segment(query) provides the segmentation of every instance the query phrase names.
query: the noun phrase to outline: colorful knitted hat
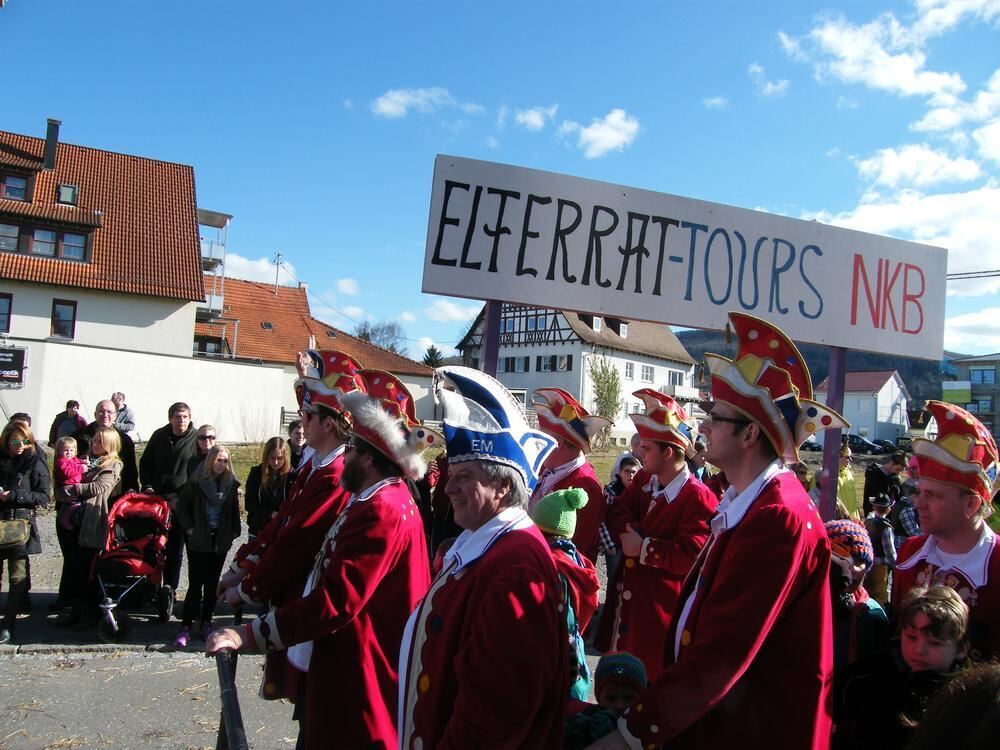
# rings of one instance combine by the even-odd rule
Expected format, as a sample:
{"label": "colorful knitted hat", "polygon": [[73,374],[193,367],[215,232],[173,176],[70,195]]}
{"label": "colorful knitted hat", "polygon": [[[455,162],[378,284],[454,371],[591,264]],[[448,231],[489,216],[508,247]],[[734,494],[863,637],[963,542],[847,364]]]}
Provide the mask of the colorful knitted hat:
{"label": "colorful knitted hat", "polygon": [[532,404],[536,410],[540,429],[560,441],[572,443],[586,454],[591,450],[591,440],[600,430],[613,424],[612,420],[603,417],[590,415],[576,399],[566,391],[558,388],[542,388],[535,391],[536,396],[540,397],[543,401],[533,401]]}
{"label": "colorful knitted hat", "polygon": [[572,538],[575,531],[577,511],[588,503],[588,496],[584,490],[579,488],[569,488],[546,494],[539,500],[530,513],[532,519],[540,530],[546,533],[561,537]]}
{"label": "colorful knitted hat", "polygon": [[874,559],[873,549],[870,538],[864,526],[852,520],[846,519],[829,521],[824,525],[830,540],[832,551],[839,556],[860,561],[868,568],[872,566]]}
{"label": "colorful knitted hat", "polygon": [[799,462],[797,448],[811,435],[826,429],[850,427],[841,415],[812,399],[813,391],[808,369],[795,345],[778,328],[756,317],[734,312],[729,315],[738,339],[738,352],[734,361],[719,355],[706,353],[706,362],[711,373],[713,400],[727,404],[761,427],[780,459],[787,463]]}
{"label": "colorful knitted hat", "polygon": [[430,447],[443,444],[443,438],[436,432],[420,425],[416,418],[412,396],[401,381],[390,373],[378,370],[363,370],[359,373],[365,387],[365,391],[359,390],[343,395],[342,402],[350,414],[353,433],[374,447],[391,461],[401,468],[404,474],[411,479],[418,479],[426,473],[427,466],[421,454]]}
{"label": "colorful knitted hat", "polygon": [[957,405],[939,401],[927,401],[926,408],[932,413],[937,425],[937,438],[932,441],[925,438],[914,439],[912,445],[918,464],[920,478],[940,481],[969,489],[982,497],[986,505],[990,505],[997,475],[998,449],[992,435],[975,416]]}
{"label": "colorful knitted hat", "polygon": [[443,406],[443,425],[449,464],[473,461],[500,463],[516,470],[523,479],[528,495],[534,489],[543,462],[556,446],[556,441],[544,433],[530,428],[518,402],[502,384],[481,371],[459,366],[447,366],[436,369],[434,375],[434,399]]}
{"label": "colorful knitted hat", "polygon": [[679,447],[691,458],[696,452],[693,445],[694,431],[685,411],[674,398],[653,389],[646,388],[636,391],[632,395],[642,400],[645,407],[645,413],[635,413],[629,414],[641,439],[666,443]]}
{"label": "colorful knitted hat", "polygon": [[645,667],[640,659],[628,652],[616,652],[606,654],[599,659],[595,672],[595,694],[599,695],[603,687],[610,684],[619,684],[633,687],[640,693],[645,691],[647,687],[647,677]]}

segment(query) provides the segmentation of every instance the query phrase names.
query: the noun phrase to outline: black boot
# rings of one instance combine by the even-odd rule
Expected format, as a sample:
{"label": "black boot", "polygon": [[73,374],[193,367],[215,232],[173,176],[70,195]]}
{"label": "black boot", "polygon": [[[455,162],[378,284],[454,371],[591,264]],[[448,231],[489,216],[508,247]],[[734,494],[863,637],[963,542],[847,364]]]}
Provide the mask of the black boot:
{"label": "black boot", "polygon": [[23,599],[27,592],[27,582],[23,580],[19,582],[12,584],[8,592],[5,613],[3,619],[2,629],[8,632],[8,634],[13,632],[17,616],[21,608]]}

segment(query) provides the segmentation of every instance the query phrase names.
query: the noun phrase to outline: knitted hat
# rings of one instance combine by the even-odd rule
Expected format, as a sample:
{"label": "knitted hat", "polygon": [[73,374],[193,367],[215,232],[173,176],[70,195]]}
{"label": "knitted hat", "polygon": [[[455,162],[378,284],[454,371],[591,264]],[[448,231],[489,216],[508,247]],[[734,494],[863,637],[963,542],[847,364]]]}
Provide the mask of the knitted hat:
{"label": "knitted hat", "polygon": [[694,430],[685,411],[674,398],[653,389],[645,388],[632,394],[643,401],[646,412],[629,414],[641,439],[665,443],[681,448],[689,458],[696,454],[693,446]]}
{"label": "knitted hat", "polygon": [[759,426],[780,458],[786,463],[799,462],[797,448],[811,435],[826,429],[850,427],[840,414],[812,400],[813,388],[807,367],[798,350],[782,331],[763,320],[741,313],[732,312],[729,316],[737,335],[739,347],[735,360],[706,352],[706,363],[711,373],[713,400],[727,404]]}
{"label": "knitted hat", "polygon": [[602,429],[613,424],[612,420],[603,417],[590,415],[584,407],[567,391],[557,388],[541,388],[534,393],[543,400],[533,402],[538,419],[540,429],[560,441],[571,443],[587,454],[591,448],[591,438]]}
{"label": "knitted hat", "polygon": [[401,469],[409,479],[418,479],[426,473],[427,466],[421,455],[427,448],[443,444],[443,438],[436,432],[420,425],[416,418],[412,396],[401,381],[390,373],[378,370],[361,370],[360,375],[365,387],[364,391],[359,390],[343,395],[342,400],[351,417],[353,433],[370,444]]}
{"label": "knitted hat", "polygon": [[937,424],[938,434],[934,441],[919,437],[913,441],[912,446],[917,458],[920,478],[935,480],[969,489],[978,494],[988,506],[991,502],[994,484],[997,474],[998,450],[992,435],[975,416],[959,406],[939,401],[928,401],[926,407],[932,413]]}
{"label": "knitted hat", "polygon": [[864,563],[867,569],[872,566],[874,558],[873,548],[866,528],[851,519],[829,521],[824,525],[830,540],[832,551],[839,556],[858,560]]}
{"label": "knitted hat", "polygon": [[445,366],[435,370],[433,379],[435,399],[443,408],[443,426],[449,464],[473,461],[498,463],[515,469],[523,480],[526,491],[529,495],[536,485],[542,464],[556,446],[555,440],[541,431],[531,429],[525,418],[520,404],[500,382],[480,371],[460,366]]}
{"label": "knitted hat", "polygon": [[575,531],[577,510],[585,506],[588,501],[588,496],[584,490],[579,488],[570,488],[552,492],[543,496],[537,503],[531,511],[531,518],[539,529],[545,533],[561,537],[572,538]]}
{"label": "knitted hat", "polygon": [[595,672],[595,694],[599,695],[605,685],[618,684],[634,687],[640,693],[647,689],[647,677],[645,668],[641,660],[627,652],[607,653],[599,659]]}

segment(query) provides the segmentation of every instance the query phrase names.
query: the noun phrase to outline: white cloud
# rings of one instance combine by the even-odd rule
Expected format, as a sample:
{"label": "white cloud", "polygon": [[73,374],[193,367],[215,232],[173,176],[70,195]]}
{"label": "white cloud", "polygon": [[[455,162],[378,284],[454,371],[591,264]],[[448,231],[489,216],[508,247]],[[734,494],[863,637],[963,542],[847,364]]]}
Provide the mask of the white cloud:
{"label": "white cloud", "polygon": [[349,318],[353,319],[353,321],[361,321],[368,317],[364,309],[357,306],[346,306],[342,308],[344,314]]}
{"label": "white cloud", "polygon": [[343,278],[336,281],[336,288],[338,293],[353,296],[357,295],[359,292],[359,286],[357,281],[352,278]]}
{"label": "white cloud", "polygon": [[516,123],[530,131],[539,131],[545,127],[546,122],[553,121],[558,110],[558,104],[554,104],[548,107],[544,107],[538,106],[523,110],[516,111],[514,118]]}
{"label": "white cloud", "polygon": [[[877,234],[894,236],[948,249],[948,273],[958,273],[1000,268],[1000,247],[994,239],[1000,235],[1000,217],[996,209],[1000,202],[1000,185],[990,184],[973,190],[930,195],[914,190],[902,190],[888,198],[869,192],[855,209],[838,214],[820,212],[802,217]],[[961,296],[976,296],[1000,291],[1000,278],[984,278],[950,283],[947,294]]]}
{"label": "white cloud", "polygon": [[784,79],[777,81],[768,81],[766,78],[764,67],[755,62],[749,65],[747,71],[749,77],[759,94],[767,98],[775,98],[784,96],[788,89],[790,84],[788,80]]}
{"label": "white cloud", "polygon": [[728,107],[728,100],[722,96],[716,96],[714,97],[703,98],[701,101],[702,105],[707,109],[724,109]]}
{"label": "white cloud", "polygon": [[373,101],[371,107],[374,114],[381,117],[392,119],[405,118],[411,111],[430,113],[447,108],[457,108],[469,114],[480,114],[486,110],[481,105],[457,101],[445,87],[430,87],[428,88],[402,89],[390,89]]}
{"label": "white cloud", "polygon": [[914,40],[919,42],[931,37],[943,34],[954,28],[966,15],[977,16],[980,20],[988,22],[1000,17],[1000,2],[996,0],[914,0],[919,16],[909,33]]}
{"label": "white cloud", "polygon": [[508,109],[506,105],[501,105],[498,110],[496,127],[498,131],[502,131],[506,125],[506,121],[508,113]]}
{"label": "white cloud", "polygon": [[926,56],[919,45],[923,40],[899,23],[891,13],[884,13],[873,21],[862,25],[852,24],[841,15],[829,16],[809,32],[809,40],[816,47],[814,70],[819,79],[831,78],[846,83],[858,83],[873,89],[886,91],[904,96],[920,95],[943,101],[962,92],[966,86],[958,74],[925,70]]}
{"label": "white cloud", "polygon": [[970,313],[945,318],[944,346],[945,350],[973,354],[979,354],[993,352],[1000,348],[997,342],[1000,342],[1000,308],[994,307]]}
{"label": "white cloud", "polygon": [[877,186],[881,185],[891,188],[906,186],[923,188],[940,183],[970,181],[982,176],[978,163],[965,158],[952,158],[923,144],[911,144],[897,148],[883,148],[872,157],[857,162],[859,175],[871,184]]}
{"label": "white cloud", "polygon": [[1000,113],[1000,69],[997,69],[971,102],[964,102],[955,97],[951,97],[929,111],[917,122],[910,128],[919,132],[938,132],[953,129],[967,122],[976,123],[985,121]]}
{"label": "white cloud", "polygon": [[469,321],[476,317],[482,307],[480,304],[461,305],[446,299],[436,299],[425,312],[428,318],[440,322],[464,322]]}
{"label": "white cloud", "polygon": [[1000,117],[996,120],[972,132],[972,137],[977,143],[980,154],[985,158],[1000,164]]}
{"label": "white cloud", "polygon": [[342,102],[342,106],[347,110],[353,110],[354,105],[351,99],[344,99]]}
{"label": "white cloud", "polygon": [[[249,259],[236,253],[229,252],[226,256],[226,275],[235,278],[274,284],[276,267],[268,258]],[[293,277],[297,275],[295,268],[291,263],[284,261],[278,275],[278,281],[279,285],[294,286],[298,284]]]}
{"label": "white cloud", "polygon": [[398,317],[400,321],[409,323],[411,322],[415,322],[417,318],[412,312],[408,311],[403,311]]}
{"label": "white cloud", "polygon": [[602,157],[613,150],[621,151],[635,140],[640,128],[638,119],[628,115],[624,109],[614,108],[603,118],[595,118],[590,125],[584,127],[573,121],[564,121],[557,131],[559,136],[566,138],[577,135],[577,147],[584,151],[584,156],[589,159]]}
{"label": "white cloud", "polygon": [[837,98],[836,107],[842,109],[856,109],[858,106],[858,102],[845,96],[841,95]]}
{"label": "white cloud", "polygon": [[496,137],[491,135],[486,137],[485,143],[487,147],[491,149],[495,149],[499,147],[499,142]]}
{"label": "white cloud", "polygon": [[778,36],[779,42],[783,50],[790,59],[799,62],[805,62],[808,58],[801,46],[799,40],[795,39],[784,32],[778,32]]}

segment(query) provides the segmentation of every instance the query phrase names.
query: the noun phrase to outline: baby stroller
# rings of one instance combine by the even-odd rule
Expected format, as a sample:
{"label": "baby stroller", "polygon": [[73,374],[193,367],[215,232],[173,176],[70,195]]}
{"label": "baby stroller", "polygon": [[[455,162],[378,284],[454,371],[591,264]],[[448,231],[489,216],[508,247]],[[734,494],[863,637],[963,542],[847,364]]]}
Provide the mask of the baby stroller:
{"label": "baby stroller", "polygon": [[160,622],[166,622],[172,613],[174,602],[174,590],[163,582],[167,538],[170,522],[170,513],[167,501],[155,495],[131,492],[118,499],[109,511],[108,518],[109,535],[104,549],[95,559],[94,572],[100,591],[100,607],[103,613],[98,626],[99,635],[105,642],[118,642],[131,628],[131,619],[125,614],[114,612],[121,605],[131,608],[155,607]]}

